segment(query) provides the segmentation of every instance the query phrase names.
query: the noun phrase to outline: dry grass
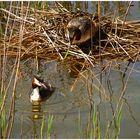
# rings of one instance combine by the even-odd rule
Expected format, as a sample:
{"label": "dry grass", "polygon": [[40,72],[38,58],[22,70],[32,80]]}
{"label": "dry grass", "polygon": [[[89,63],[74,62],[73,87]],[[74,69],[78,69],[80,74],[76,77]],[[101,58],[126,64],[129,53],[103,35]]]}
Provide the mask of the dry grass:
{"label": "dry grass", "polygon": [[[59,61],[64,60],[65,53],[68,51],[69,42],[65,35],[65,28],[68,21],[75,16],[82,15],[88,15],[93,18],[93,15],[88,13],[79,12],[75,13],[70,12],[59,4],[55,8],[47,11],[33,9],[26,6],[23,7],[26,15],[18,16],[14,13],[1,8],[0,10],[4,13],[3,14],[7,21],[6,33],[5,38],[2,39],[0,45],[0,55],[4,55],[5,52],[7,56],[16,57],[19,47],[19,42],[20,38],[19,33],[21,23],[24,23],[25,25],[23,29],[23,36],[21,44],[21,59],[26,59],[32,57],[36,57],[36,56],[40,59],[54,59]],[[101,42],[103,41],[106,43],[102,46],[100,46],[100,52],[94,49],[92,53],[88,55],[83,53],[76,45],[71,46],[69,52],[69,56],[67,60],[81,60],[83,63],[83,60],[87,62],[87,65],[93,65],[93,63],[98,62],[101,58],[106,59],[120,59],[125,61],[130,60],[134,61],[136,56],[138,56],[140,51],[139,47],[140,43],[140,21],[135,21],[129,22],[120,20],[119,17],[110,21],[111,17],[109,16],[107,17],[100,17],[100,23],[101,27],[105,31],[108,36],[107,40],[100,40]],[[20,12],[20,7],[14,7],[13,5],[12,9],[14,9],[13,11],[19,10]],[[12,34],[10,33],[12,29]]]}

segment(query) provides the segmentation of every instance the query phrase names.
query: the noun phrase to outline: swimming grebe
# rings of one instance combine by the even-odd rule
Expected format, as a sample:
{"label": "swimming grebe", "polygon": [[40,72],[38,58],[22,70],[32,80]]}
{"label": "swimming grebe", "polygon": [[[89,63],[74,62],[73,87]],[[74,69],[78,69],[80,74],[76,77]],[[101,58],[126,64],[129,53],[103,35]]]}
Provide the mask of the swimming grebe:
{"label": "swimming grebe", "polygon": [[34,77],[32,81],[32,86],[33,90],[30,96],[30,100],[31,102],[38,101],[44,101],[48,99],[53,93],[55,90],[55,88],[51,86],[51,85],[46,83],[41,79],[38,77]]}
{"label": "swimming grebe", "polygon": [[93,38],[98,31],[99,29],[98,24],[87,17],[86,16],[84,17],[78,17],[72,19],[72,21],[71,19],[67,25],[66,32],[66,33],[70,41],[71,45],[79,45]]}

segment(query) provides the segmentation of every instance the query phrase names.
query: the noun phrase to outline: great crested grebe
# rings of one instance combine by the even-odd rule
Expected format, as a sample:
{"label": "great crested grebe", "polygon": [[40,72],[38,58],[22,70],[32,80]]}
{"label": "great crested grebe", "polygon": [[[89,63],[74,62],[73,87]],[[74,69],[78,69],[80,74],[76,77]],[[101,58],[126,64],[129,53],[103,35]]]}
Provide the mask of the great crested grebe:
{"label": "great crested grebe", "polygon": [[35,76],[32,81],[32,86],[33,90],[30,96],[30,100],[31,102],[40,101],[44,101],[48,99],[53,93],[55,90],[55,88],[51,86],[51,85],[46,83],[41,79],[39,77]]}
{"label": "great crested grebe", "polygon": [[79,45],[88,41],[93,38],[98,31],[99,29],[98,24],[87,17],[85,16],[83,17],[78,17],[71,19],[67,25],[66,29],[66,33],[70,41],[71,45]]}

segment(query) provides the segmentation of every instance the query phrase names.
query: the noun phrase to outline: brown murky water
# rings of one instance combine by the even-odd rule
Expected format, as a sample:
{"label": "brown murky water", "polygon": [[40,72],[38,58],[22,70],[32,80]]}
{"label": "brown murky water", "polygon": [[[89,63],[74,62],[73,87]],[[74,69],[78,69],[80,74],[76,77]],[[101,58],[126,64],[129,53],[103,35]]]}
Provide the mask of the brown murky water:
{"label": "brown murky water", "polygon": [[[118,67],[115,62],[102,72],[99,66],[93,68],[86,71],[80,76],[76,79],[73,75],[67,68],[65,64],[59,63],[55,61],[51,61],[47,62],[44,60],[41,61],[40,68],[40,72],[42,76],[47,81],[57,88],[55,92],[50,99],[40,105],[36,104],[32,105],[29,100],[29,96],[31,92],[31,81],[34,74],[36,74],[36,68],[34,60],[30,60],[26,61],[22,61],[21,66],[19,78],[16,90],[15,112],[13,128],[12,129],[10,138],[42,138],[48,138],[47,134],[48,126],[48,120],[49,116],[53,116],[53,121],[52,125],[51,138],[90,138],[88,132],[93,129],[92,117],[95,106],[99,116],[99,123],[101,134],[101,138],[105,138],[105,136],[107,129],[107,125],[112,119],[113,115],[116,110],[119,99],[123,93],[122,99],[120,103],[118,109],[121,105],[123,103],[119,138],[140,138],[140,108],[139,110],[140,102],[140,64],[139,62],[127,64],[129,63],[119,62],[117,63],[121,65]],[[71,10],[81,7],[85,10],[92,12],[96,11],[97,3],[89,2],[73,2],[61,3],[67,6],[71,6]],[[130,11],[128,18],[133,20],[140,19],[140,2],[135,2]],[[124,2],[119,2],[116,6],[116,2],[104,2],[103,14],[108,13],[108,9],[113,10],[117,9],[126,5]],[[6,105],[6,115],[10,106],[11,92],[9,89]],[[116,128],[113,123],[109,131],[110,137],[111,137],[113,128]],[[7,70],[7,79],[10,72],[10,66]],[[12,63],[12,60],[9,60],[9,67]],[[89,100],[89,93],[93,96]],[[90,101],[94,105],[91,107]],[[126,89],[124,90],[125,85]]]}

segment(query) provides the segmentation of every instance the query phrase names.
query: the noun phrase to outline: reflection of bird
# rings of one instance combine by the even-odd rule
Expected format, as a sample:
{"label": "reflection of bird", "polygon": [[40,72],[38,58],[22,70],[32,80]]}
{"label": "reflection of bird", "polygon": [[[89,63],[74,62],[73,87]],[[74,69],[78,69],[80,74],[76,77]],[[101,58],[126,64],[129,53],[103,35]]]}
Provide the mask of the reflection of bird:
{"label": "reflection of bird", "polygon": [[67,30],[66,30],[68,38],[69,38],[71,44],[74,45],[79,45],[84,43],[88,41],[93,38],[98,31],[98,24],[95,22],[91,20],[87,17],[75,17],[77,18],[72,18],[74,19],[70,20],[67,26]]}
{"label": "reflection of bird", "polygon": [[37,77],[34,77],[32,81],[32,85],[33,91],[30,96],[30,100],[31,102],[38,101],[44,101],[48,99],[53,93],[55,90],[55,88],[53,87],[51,87],[51,85],[46,83],[41,79]]}

